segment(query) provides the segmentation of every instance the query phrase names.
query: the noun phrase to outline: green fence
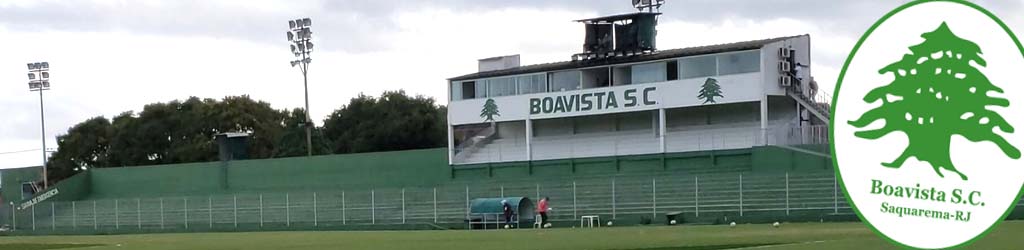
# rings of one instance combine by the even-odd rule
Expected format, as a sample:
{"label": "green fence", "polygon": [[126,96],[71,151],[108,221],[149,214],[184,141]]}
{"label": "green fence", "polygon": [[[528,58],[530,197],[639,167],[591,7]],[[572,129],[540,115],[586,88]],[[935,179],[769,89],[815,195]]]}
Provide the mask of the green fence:
{"label": "green fence", "polygon": [[10,210],[1,222],[17,233],[31,234],[98,233],[135,233],[205,231],[311,230],[320,229],[388,229],[441,227],[464,228],[469,201],[476,198],[522,196],[536,199],[546,196],[551,198],[551,217],[558,227],[575,225],[583,215],[596,215],[605,221],[612,220],[621,225],[645,222],[663,223],[665,213],[682,212],[683,222],[708,223],[729,221],[748,222],[775,220],[785,221],[816,220],[837,215],[854,217],[831,173],[792,175],[788,174],[768,175],[735,174],[595,177],[573,180],[532,182],[528,181],[453,183],[432,188],[332,189],[297,192],[246,193],[198,196],[44,202],[23,210]]}

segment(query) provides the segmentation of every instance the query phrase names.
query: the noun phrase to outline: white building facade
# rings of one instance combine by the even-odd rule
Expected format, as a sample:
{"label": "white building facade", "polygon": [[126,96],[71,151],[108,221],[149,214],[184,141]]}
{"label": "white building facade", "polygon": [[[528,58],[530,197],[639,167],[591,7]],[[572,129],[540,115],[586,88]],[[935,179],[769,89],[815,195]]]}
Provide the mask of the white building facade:
{"label": "white building facade", "polygon": [[827,139],[828,108],[827,96],[818,92],[811,76],[810,36],[796,36],[596,58],[519,67],[519,56],[498,57],[481,60],[480,72],[449,79],[448,141],[450,165],[463,165],[645,155],[748,148],[767,145],[790,145],[824,143]]}

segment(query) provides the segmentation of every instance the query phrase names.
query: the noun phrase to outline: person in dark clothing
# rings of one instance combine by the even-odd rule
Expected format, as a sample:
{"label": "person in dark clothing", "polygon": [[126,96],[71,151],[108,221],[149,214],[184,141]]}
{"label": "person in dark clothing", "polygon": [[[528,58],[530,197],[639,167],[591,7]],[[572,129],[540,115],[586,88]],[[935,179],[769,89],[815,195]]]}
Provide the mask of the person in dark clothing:
{"label": "person in dark clothing", "polygon": [[512,218],[514,214],[514,211],[510,204],[506,200],[502,200],[503,211],[505,219],[505,223],[507,229],[512,227]]}

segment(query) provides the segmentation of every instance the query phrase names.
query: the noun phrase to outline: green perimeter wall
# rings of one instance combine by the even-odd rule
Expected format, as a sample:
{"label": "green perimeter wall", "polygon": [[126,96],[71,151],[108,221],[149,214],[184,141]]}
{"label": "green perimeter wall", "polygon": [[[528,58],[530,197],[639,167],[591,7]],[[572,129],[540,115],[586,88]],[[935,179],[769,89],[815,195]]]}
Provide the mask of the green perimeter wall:
{"label": "green perimeter wall", "polygon": [[[21,193],[21,187],[22,183],[38,180],[41,175],[41,169],[37,166],[33,167],[10,169],[4,169],[0,175],[0,195],[3,199],[2,203],[16,202],[22,200]],[[27,199],[28,197],[23,197]]]}
{"label": "green perimeter wall", "polygon": [[445,149],[432,149],[389,152],[272,159],[235,161],[224,165],[220,162],[195,163],[136,167],[95,169],[91,171],[92,180],[89,184],[91,191],[90,199],[134,197],[148,197],[256,192],[266,191],[317,190],[332,188],[347,188],[393,186],[427,186],[448,181],[449,171]]}
{"label": "green perimeter wall", "polygon": [[[832,159],[815,155],[809,154],[774,146],[766,146],[764,147],[755,147],[752,155],[753,167],[753,172],[764,173],[806,172],[811,171],[832,171]],[[801,145],[795,147],[805,150],[829,154],[829,145]]]}
{"label": "green perimeter wall", "polygon": [[[41,175],[41,169],[38,167],[27,167],[29,168],[7,169],[0,171],[0,196],[4,205],[12,202],[18,203],[33,197],[22,197],[21,190],[22,183],[36,181]],[[79,174],[51,186],[40,194],[55,188],[59,190],[59,194],[49,199],[53,201],[62,201],[79,200],[88,196],[91,191],[89,186],[90,180],[90,175],[88,172]]]}
{"label": "green perimeter wall", "polygon": [[[769,146],[747,149],[595,158],[454,166],[447,165],[447,148],[402,151],[255,160],[234,161],[229,163],[214,162],[98,169],[94,169],[58,183],[61,194],[51,199],[55,201],[118,198],[146,198],[170,196],[317,190],[348,188],[426,187],[441,186],[456,182],[460,183],[485,182],[522,179],[565,179],[587,176],[639,175],[655,175],[667,172],[697,174],[745,172],[763,173],[832,171],[830,159],[776,147]],[[3,196],[20,195],[20,182],[38,177],[37,168],[3,171]]]}

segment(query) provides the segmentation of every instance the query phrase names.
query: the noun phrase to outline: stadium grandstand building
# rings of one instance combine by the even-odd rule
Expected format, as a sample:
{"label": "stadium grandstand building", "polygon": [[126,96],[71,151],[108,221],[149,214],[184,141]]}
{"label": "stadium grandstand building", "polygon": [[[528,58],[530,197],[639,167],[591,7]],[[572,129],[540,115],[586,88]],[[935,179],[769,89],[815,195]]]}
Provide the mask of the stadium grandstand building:
{"label": "stadium grandstand building", "polygon": [[518,55],[479,59],[479,72],[449,79],[449,162],[455,166],[499,163],[679,153],[750,148],[769,145],[785,147],[826,143],[829,106],[826,95],[819,92],[811,73],[810,36],[804,35],[667,50],[655,49],[655,28],[659,13],[636,13],[581,20],[586,30],[583,52],[572,56],[570,61],[522,66]]}

